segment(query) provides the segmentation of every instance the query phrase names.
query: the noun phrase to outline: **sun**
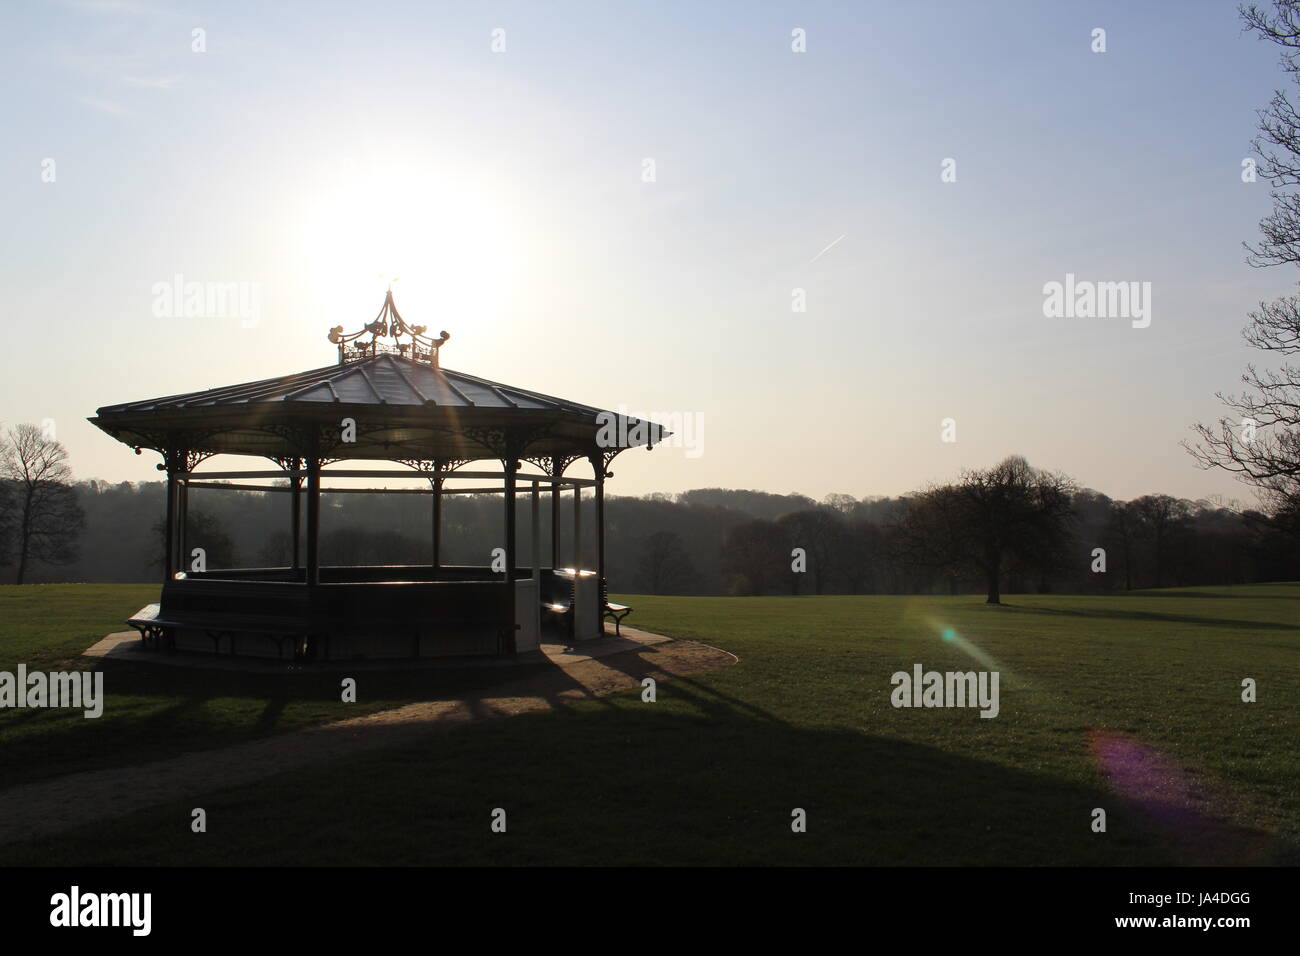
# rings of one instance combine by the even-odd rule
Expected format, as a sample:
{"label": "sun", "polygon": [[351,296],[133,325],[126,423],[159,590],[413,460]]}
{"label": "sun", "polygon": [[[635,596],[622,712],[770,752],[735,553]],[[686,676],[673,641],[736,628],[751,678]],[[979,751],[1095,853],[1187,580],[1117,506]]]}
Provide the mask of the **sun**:
{"label": "sun", "polygon": [[340,298],[377,298],[390,280],[405,279],[394,291],[411,320],[445,327],[459,316],[473,319],[499,312],[508,300],[521,264],[521,231],[500,185],[463,170],[391,164],[348,165],[321,185],[298,216],[298,247],[305,274],[312,276],[313,286]]}

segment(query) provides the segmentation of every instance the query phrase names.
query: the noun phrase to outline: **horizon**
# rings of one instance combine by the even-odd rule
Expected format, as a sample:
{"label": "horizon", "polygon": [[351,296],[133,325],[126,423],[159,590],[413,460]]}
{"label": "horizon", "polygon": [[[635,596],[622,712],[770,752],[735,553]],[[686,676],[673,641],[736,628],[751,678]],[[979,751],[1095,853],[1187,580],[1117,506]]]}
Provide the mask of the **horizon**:
{"label": "horizon", "polygon": [[[653,490],[636,493],[613,491],[606,493],[606,502],[615,498],[628,498],[638,500],[647,500],[666,495],[671,502],[678,503],[683,496],[701,492],[721,492],[733,494],[755,494],[783,498],[801,498],[812,502],[814,506],[839,507],[827,500],[848,492],[830,492],[818,498],[795,489],[783,492],[752,488],[710,485],[690,488],[672,492]],[[1189,502],[1193,505],[1232,511],[1258,511],[1258,505],[1238,498],[1217,498],[1181,499],[1176,495],[1169,496]],[[857,504],[870,504],[885,501],[896,501],[914,497],[927,489],[919,488],[899,495],[872,495],[852,496]],[[1109,494],[1103,489],[1080,485],[1075,492],[1100,494],[1114,501],[1131,501],[1136,499],[1123,499]],[[118,486],[123,482],[89,476],[73,478],[75,482],[93,482],[107,486]],[[132,485],[157,484],[161,486],[165,483],[165,476],[136,480],[122,479]],[[467,496],[471,498],[484,497],[495,497],[496,493],[486,492]],[[1148,493],[1153,496],[1167,494],[1156,489]],[[338,482],[340,488],[349,487],[345,478]],[[382,487],[386,484],[381,481],[370,481],[373,486]],[[217,479],[214,484],[222,484],[230,480]],[[239,494],[265,492],[238,491]],[[329,470],[325,469],[322,474],[329,477]],[[329,494],[331,489],[323,489],[323,494]],[[952,483],[960,476],[954,475]]]}

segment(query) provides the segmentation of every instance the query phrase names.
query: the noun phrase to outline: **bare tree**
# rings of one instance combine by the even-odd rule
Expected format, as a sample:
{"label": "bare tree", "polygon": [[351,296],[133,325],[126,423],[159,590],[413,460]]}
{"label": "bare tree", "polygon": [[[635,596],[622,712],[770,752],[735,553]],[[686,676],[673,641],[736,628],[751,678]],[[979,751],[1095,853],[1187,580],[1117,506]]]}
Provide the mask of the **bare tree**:
{"label": "bare tree", "polygon": [[1116,501],[1111,504],[1106,530],[1119,541],[1125,576],[1125,590],[1133,591],[1134,583],[1133,568],[1134,548],[1138,532],[1138,518],[1131,502]]}
{"label": "bare tree", "polygon": [[832,509],[846,516],[852,515],[859,503],[858,499],[846,493],[830,493],[825,495],[821,503],[825,507]]}
{"label": "bare tree", "polygon": [[257,555],[256,560],[259,567],[288,567],[292,559],[293,544],[292,537],[289,531],[281,529],[271,533],[265,540]]}
{"label": "bare tree", "polygon": [[1175,537],[1192,515],[1188,502],[1162,494],[1143,496],[1129,503],[1129,507],[1138,520],[1140,529],[1150,540],[1154,571],[1154,587],[1163,587],[1167,576],[1171,546]]}
{"label": "bare tree", "polygon": [[821,595],[833,575],[839,571],[836,566],[836,559],[842,547],[844,533],[844,520],[841,512],[827,506],[788,513],[782,516],[777,523],[785,532],[792,547],[802,547],[808,557],[815,594]]}
{"label": "bare tree", "polygon": [[[186,553],[182,554],[182,571],[192,566],[194,548],[201,548],[204,554],[204,564],[210,569],[238,567],[237,554],[232,536],[220,518],[202,509],[190,507],[186,514],[185,543]],[[164,520],[160,519],[152,526],[152,533],[159,545],[150,550],[151,556],[149,563],[153,566],[161,567],[166,553],[166,526]]]}
{"label": "bare tree", "polygon": [[728,532],[722,550],[723,569],[729,580],[730,590],[737,594],[760,595],[767,593],[789,568],[790,560],[785,534],[775,522],[765,519],[757,518],[736,525]]}
{"label": "bare tree", "polygon": [[969,520],[975,543],[969,555],[987,583],[987,603],[1000,604],[1000,584],[1005,560],[1014,557],[1040,562],[1054,560],[1068,534],[1073,511],[1074,483],[1066,476],[1033,468],[1022,456],[1011,456],[989,469],[968,471],[962,477],[959,487],[969,509]]}
{"label": "bare tree", "polygon": [[894,563],[889,560],[891,556],[887,542],[887,532],[885,528],[865,518],[855,516],[847,520],[843,536],[841,569],[838,577],[850,594],[873,593],[877,590],[877,580],[884,581],[886,566]]}
{"label": "bare tree", "polygon": [[1040,572],[1055,568],[1062,560],[1073,514],[1074,483],[1066,476],[1033,468],[1022,456],[1011,456],[989,469],[965,471],[958,484],[933,488],[913,498],[900,525],[904,542],[917,562],[946,574],[954,587],[960,573],[967,568],[979,575],[986,585],[988,604],[1001,604],[1001,579],[1011,565]]}
{"label": "bare tree", "polygon": [[680,536],[673,531],[658,531],[647,536],[642,545],[638,565],[642,579],[648,586],[652,595],[675,593],[689,587],[696,576],[695,568]]}
{"label": "bare tree", "polygon": [[969,559],[973,543],[973,530],[964,500],[957,486],[949,484],[926,489],[908,500],[906,508],[898,518],[896,546],[900,564],[913,566],[942,576],[948,583],[950,593],[956,593],[959,580],[971,563]]}
{"label": "bare tree", "polygon": [[15,492],[14,484],[8,477],[12,451],[5,440],[0,435],[0,566],[9,566],[12,562],[12,540],[14,529],[14,511]]}
{"label": "bare tree", "polygon": [[[1247,389],[1240,394],[1216,396],[1231,413],[1212,425],[1196,424],[1194,442],[1183,444],[1203,468],[1220,468],[1233,473],[1257,490],[1265,507],[1275,515],[1295,510],[1300,503],[1300,370],[1283,360],[1280,370],[1261,370],[1250,364],[1240,379]],[[1286,91],[1278,89],[1267,107],[1260,111],[1259,135],[1251,144],[1261,158],[1258,174],[1272,185],[1273,211],[1259,223],[1264,240],[1256,246],[1246,245],[1248,262],[1253,266],[1300,265],[1300,194],[1293,190],[1300,186],[1300,115]],[[1252,4],[1239,8],[1247,30],[1282,47],[1280,62],[1284,72],[1300,86],[1300,0],[1275,0],[1272,10]],[[1300,296],[1284,296],[1251,312],[1243,336],[1255,348],[1284,357],[1300,352]]]}
{"label": "bare tree", "polygon": [[66,564],[76,560],[78,539],[84,527],[84,516],[70,481],[72,477],[64,447],[32,424],[20,424],[9,430],[3,453],[2,474],[11,487],[16,571],[15,584],[23,584],[31,562],[39,561],[51,564]]}

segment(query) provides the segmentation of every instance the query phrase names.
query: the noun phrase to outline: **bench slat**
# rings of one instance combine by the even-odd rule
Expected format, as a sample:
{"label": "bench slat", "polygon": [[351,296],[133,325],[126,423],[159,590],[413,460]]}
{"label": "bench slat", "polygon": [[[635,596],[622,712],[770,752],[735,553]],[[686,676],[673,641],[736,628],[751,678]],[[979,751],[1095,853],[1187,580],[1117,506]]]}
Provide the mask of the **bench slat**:
{"label": "bench slat", "polygon": [[127,619],[127,624],[145,624],[152,623],[157,617],[160,611],[160,605],[156,603],[152,603],[142,608],[138,611],[131,618]]}

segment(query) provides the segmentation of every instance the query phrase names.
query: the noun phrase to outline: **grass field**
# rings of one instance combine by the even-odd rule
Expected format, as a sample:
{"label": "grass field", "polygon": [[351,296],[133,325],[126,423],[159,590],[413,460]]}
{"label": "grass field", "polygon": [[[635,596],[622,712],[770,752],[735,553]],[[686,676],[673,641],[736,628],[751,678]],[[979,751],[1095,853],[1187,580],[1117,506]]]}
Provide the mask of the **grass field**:
{"label": "grass field", "polygon": [[[421,743],[326,763],[31,842],[0,847],[0,862],[11,864],[1147,864],[1300,862],[1300,584],[1093,596],[1009,596],[1004,607],[986,607],[979,597],[625,598],[641,628],[726,648],[743,659],[736,667],[661,684],[655,704],[633,693],[431,733]],[[0,711],[0,768],[5,786],[82,769],[144,762],[427,698],[434,689],[486,687],[501,675],[447,670],[367,677],[365,703],[340,704],[337,675],[254,675],[109,664],[105,715],[97,721],[61,711]],[[0,587],[0,666],[59,668],[156,592],[147,586]],[[992,668],[1001,673],[1001,714],[982,720],[974,709],[896,709],[890,705],[891,674],[917,663],[938,671]],[[190,809],[207,810],[208,833],[190,833]],[[509,832],[491,833],[490,812],[506,808]],[[807,833],[791,833],[791,809],[807,810]],[[1258,681],[1258,702],[1241,702],[1241,681]],[[1107,833],[1092,833],[1092,809],[1107,810]]]}

